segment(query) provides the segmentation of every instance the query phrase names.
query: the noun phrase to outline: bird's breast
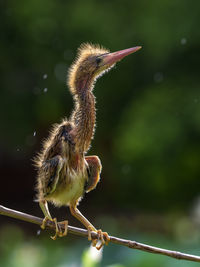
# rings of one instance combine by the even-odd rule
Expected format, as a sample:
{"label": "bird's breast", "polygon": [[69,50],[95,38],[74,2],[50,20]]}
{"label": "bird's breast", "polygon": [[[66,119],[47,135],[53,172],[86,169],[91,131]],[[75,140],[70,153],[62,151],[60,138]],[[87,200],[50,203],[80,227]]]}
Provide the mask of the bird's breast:
{"label": "bird's breast", "polygon": [[78,171],[79,172],[72,170],[70,171],[68,170],[63,178],[61,183],[57,186],[57,188],[53,194],[47,199],[54,203],[56,206],[69,205],[72,203],[74,203],[82,197],[84,193],[84,190],[85,184],[88,178],[87,177],[87,172],[85,168],[84,170]]}

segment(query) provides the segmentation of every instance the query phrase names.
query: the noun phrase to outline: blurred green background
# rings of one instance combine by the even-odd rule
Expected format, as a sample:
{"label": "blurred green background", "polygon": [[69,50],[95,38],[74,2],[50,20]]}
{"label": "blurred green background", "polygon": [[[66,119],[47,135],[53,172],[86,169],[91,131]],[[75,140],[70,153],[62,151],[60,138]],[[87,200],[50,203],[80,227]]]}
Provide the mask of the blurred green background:
{"label": "blurred green background", "polygon": [[[51,124],[60,121],[62,117],[69,116],[73,107],[72,98],[66,86],[67,69],[75,58],[77,48],[84,42],[98,43],[114,51],[139,45],[143,46],[142,50],[118,63],[116,68],[97,81],[94,92],[97,100],[97,128],[89,155],[95,154],[99,156],[103,164],[102,178],[96,189],[85,196],[79,207],[95,226],[117,236],[135,240],[153,245],[200,255],[200,91],[199,81],[200,43],[200,1],[174,0],[135,1],[121,0],[102,1],[26,0],[19,1],[9,0],[1,0],[0,5],[1,30],[0,41],[1,60],[0,69],[0,117],[1,121],[0,142],[0,167],[1,177],[0,204],[42,217],[40,209],[34,201],[34,189],[36,172],[32,164],[32,159],[40,149],[42,140],[47,137]],[[88,266],[134,266],[138,267],[177,266],[197,266],[196,263],[182,262],[162,256],[135,251],[111,244],[103,249],[103,254],[96,255],[89,247],[88,241],[72,236],[54,241],[49,239],[50,232],[40,232],[37,226],[0,216],[0,266],[8,267],[23,266],[65,267]],[[50,206],[52,214],[60,219],[68,218],[71,225],[82,226],[71,217],[67,208],[56,209]]]}

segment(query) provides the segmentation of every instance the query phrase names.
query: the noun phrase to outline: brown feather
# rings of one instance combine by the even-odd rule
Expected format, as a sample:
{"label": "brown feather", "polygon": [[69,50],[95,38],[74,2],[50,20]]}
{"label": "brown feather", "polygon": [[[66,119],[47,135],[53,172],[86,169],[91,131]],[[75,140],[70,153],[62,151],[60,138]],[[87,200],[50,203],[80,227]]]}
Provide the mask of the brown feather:
{"label": "brown feather", "polygon": [[[81,198],[84,193],[84,188],[89,178],[87,171],[88,165],[85,159],[85,154],[89,149],[94,132],[96,116],[95,105],[95,98],[92,92],[95,80],[105,71],[111,66],[101,66],[98,64],[96,59],[100,56],[108,53],[108,50],[98,45],[87,44],[82,44],[78,50],[78,54],[76,59],[69,70],[68,77],[68,84],[70,91],[73,95],[75,107],[69,120],[65,119],[59,124],[55,124],[50,132],[49,136],[43,143],[42,149],[35,159],[35,165],[38,169],[37,186],[37,197],[39,201],[47,200],[52,202],[57,205],[68,205],[76,202]],[[99,166],[92,183],[88,189],[93,189],[97,183],[101,169]]]}

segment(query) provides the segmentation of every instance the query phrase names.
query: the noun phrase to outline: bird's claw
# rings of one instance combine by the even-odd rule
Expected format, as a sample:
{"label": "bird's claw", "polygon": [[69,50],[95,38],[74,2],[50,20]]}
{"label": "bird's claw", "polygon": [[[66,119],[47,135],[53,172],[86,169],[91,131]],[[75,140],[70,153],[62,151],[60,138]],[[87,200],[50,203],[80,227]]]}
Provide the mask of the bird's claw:
{"label": "bird's claw", "polygon": [[47,216],[46,215],[42,222],[41,226],[40,226],[42,230],[43,228],[43,231],[46,227],[47,221],[50,220],[51,222],[52,219]]}
{"label": "bird's claw", "polygon": [[[59,222],[58,223],[56,218],[55,217],[53,220],[55,224],[56,230],[55,235],[50,237],[52,238],[50,239],[56,240],[57,236],[59,237],[63,237],[67,235],[68,225],[68,221]],[[62,230],[61,225],[64,224],[64,231]]]}
{"label": "bird's claw", "polygon": [[[102,232],[101,228],[100,230],[93,229],[93,227],[88,227],[88,240],[91,241],[92,241],[92,246],[94,247],[98,250],[100,250],[104,245],[108,245],[108,244],[110,240],[110,238],[107,232]],[[97,238],[93,239],[91,235],[92,230],[93,231],[97,233]],[[97,245],[98,242],[100,242],[100,245]]]}
{"label": "bird's claw", "polygon": [[[53,218],[49,218],[48,216],[46,216],[43,221],[41,227],[43,229],[45,229],[46,225],[48,220],[51,221],[55,223],[55,229],[56,227],[55,234],[54,236],[51,236],[51,239],[56,240],[57,236],[60,237],[66,236],[67,235],[68,225],[68,221],[64,221],[59,223],[57,222],[57,218],[51,219]],[[64,224],[64,233],[61,227],[62,224]]]}

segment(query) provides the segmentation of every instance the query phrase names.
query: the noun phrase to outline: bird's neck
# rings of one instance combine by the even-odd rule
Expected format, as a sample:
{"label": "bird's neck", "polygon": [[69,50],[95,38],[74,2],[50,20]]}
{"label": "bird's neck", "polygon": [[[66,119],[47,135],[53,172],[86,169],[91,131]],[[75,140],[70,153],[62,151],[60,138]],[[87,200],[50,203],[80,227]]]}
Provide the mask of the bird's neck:
{"label": "bird's neck", "polygon": [[83,80],[79,80],[76,85],[74,97],[75,103],[75,109],[72,115],[72,119],[75,127],[74,128],[74,135],[76,147],[76,151],[82,153],[86,152],[89,149],[94,132],[96,116],[95,105],[95,98],[92,92],[92,88],[93,86],[92,81],[88,78],[87,78]]}

